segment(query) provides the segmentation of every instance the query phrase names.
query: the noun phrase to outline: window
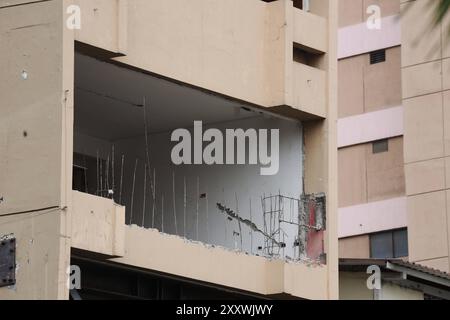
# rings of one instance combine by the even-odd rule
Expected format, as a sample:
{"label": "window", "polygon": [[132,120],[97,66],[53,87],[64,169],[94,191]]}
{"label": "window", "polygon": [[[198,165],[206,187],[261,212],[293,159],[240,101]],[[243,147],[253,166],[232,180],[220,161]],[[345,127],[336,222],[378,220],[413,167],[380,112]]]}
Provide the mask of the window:
{"label": "window", "polygon": [[320,69],[323,65],[324,58],[324,54],[313,49],[303,46],[298,45],[294,45],[293,48],[293,59],[294,61],[311,67],[318,68]]}
{"label": "window", "polygon": [[372,143],[372,150],[373,154],[381,153],[390,151],[389,150],[389,144],[387,139],[382,140],[376,141]]}
{"label": "window", "polygon": [[407,229],[401,229],[399,230],[379,233],[370,235],[370,248],[371,258],[378,259],[384,259],[399,258],[408,256],[408,250]]}
{"label": "window", "polygon": [[[310,12],[310,1],[312,0],[292,0],[293,2],[293,6],[296,8],[306,11]],[[265,2],[272,2],[277,0],[262,0]]]}
{"label": "window", "polygon": [[299,9],[303,9],[303,2],[305,1],[301,0],[293,0],[294,7]]}
{"label": "window", "polygon": [[394,231],[393,234],[394,256],[395,258],[408,256],[408,243],[407,230],[406,229],[402,230]]}
{"label": "window", "polygon": [[375,64],[379,63],[387,61],[386,60],[386,50],[379,50],[370,53],[370,64]]}
{"label": "window", "polygon": [[310,11],[310,0],[293,0],[294,4],[294,7],[301,9],[305,11]]}

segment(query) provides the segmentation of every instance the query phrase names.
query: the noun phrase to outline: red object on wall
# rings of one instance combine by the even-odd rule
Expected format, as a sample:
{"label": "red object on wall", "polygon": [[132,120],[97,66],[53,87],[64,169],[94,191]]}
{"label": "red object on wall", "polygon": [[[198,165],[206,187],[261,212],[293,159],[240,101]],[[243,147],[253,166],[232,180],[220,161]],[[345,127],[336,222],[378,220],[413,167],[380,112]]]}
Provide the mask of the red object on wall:
{"label": "red object on wall", "polygon": [[[307,257],[313,260],[319,260],[324,252],[324,230],[316,230],[312,228],[309,228],[307,238],[306,249]],[[310,201],[308,205],[308,209],[309,215],[308,222],[309,226],[316,226],[316,201]]]}

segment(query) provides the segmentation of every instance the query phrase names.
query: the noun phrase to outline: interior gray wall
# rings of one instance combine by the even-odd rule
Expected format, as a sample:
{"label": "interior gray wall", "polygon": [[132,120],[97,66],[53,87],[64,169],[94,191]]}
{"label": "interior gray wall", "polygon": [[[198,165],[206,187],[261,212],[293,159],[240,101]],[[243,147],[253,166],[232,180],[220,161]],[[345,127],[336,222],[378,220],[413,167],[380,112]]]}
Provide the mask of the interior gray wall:
{"label": "interior gray wall", "polygon": [[[152,168],[156,174],[156,207],[153,227],[166,233],[180,235],[190,239],[234,249],[241,249],[240,236],[233,236],[234,231],[239,233],[239,225],[236,220],[230,221],[215,206],[219,202],[236,211],[244,218],[250,219],[250,202],[252,207],[252,220],[259,228],[263,228],[261,197],[280,193],[288,197],[298,198],[302,192],[302,162],[303,156],[301,123],[259,116],[251,118],[213,125],[213,127],[223,131],[228,128],[280,129],[280,164],[278,174],[273,176],[260,176],[260,165],[173,165],[171,159],[171,150],[176,143],[170,140],[171,132],[150,135],[150,153]],[[75,151],[93,156],[99,151],[100,156],[106,159],[114,143],[115,155],[115,199],[119,199],[120,170],[121,154],[125,155],[122,202],[126,207],[126,222],[141,225],[143,220],[146,228],[152,227],[152,215],[153,205],[150,182],[147,177],[145,211],[143,215],[144,199],[144,166],[146,161],[144,136],[110,142],[83,135],[75,135]],[[259,255],[258,246],[263,246],[263,237],[242,224],[242,250]],[[287,256],[294,257],[293,243],[298,230],[293,226],[284,225],[284,229],[287,234],[285,241],[287,246],[284,252]],[[131,212],[131,203],[133,184],[133,174],[136,159],[138,159],[133,202],[133,212]],[[184,180],[186,180],[186,228],[184,231]],[[176,233],[174,208],[173,173],[175,177],[175,203],[177,227]],[[197,180],[199,185],[199,194],[207,194],[206,198],[198,200],[197,187]],[[204,125],[204,131],[211,126]]]}

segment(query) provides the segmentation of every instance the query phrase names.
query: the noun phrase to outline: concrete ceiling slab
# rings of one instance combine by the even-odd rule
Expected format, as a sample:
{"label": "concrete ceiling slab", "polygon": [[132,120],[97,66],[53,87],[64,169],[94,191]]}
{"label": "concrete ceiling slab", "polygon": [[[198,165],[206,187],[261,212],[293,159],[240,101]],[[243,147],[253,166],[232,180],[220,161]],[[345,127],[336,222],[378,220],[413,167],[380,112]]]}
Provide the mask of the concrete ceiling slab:
{"label": "concrete ceiling slab", "polygon": [[177,128],[192,127],[195,120],[200,120],[207,124],[218,123],[259,116],[257,112],[250,111],[238,102],[204,92],[187,86],[95,59],[76,52],[75,57],[75,127],[78,132],[110,141],[125,138],[144,135],[144,113],[143,102],[145,97],[149,132],[154,133],[171,131]]}

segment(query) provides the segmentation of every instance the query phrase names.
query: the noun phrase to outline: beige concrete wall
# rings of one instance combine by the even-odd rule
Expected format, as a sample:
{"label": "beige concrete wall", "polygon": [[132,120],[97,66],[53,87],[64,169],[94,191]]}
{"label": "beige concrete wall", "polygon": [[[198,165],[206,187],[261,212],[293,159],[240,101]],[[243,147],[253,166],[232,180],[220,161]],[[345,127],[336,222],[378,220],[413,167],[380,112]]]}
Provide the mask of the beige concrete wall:
{"label": "beige concrete wall", "polygon": [[[327,19],[321,16],[307,12],[303,10],[294,10],[294,43],[299,44],[318,51],[324,53],[328,51],[328,40]],[[314,33],[309,31],[314,30]]]}
{"label": "beige concrete wall", "polygon": [[74,191],[73,196],[72,228],[71,239],[71,247],[81,249],[110,256],[123,256],[125,243],[125,208],[116,204],[112,200]]}
{"label": "beige concrete wall", "polygon": [[[293,47],[294,43],[320,51],[326,51],[328,47],[328,22],[323,18],[294,8],[291,0],[281,0],[267,3],[259,0],[210,0],[176,1],[116,0],[76,0],[83,13],[83,28],[76,32],[76,40],[126,56],[114,59],[122,63],[208,90],[265,107],[290,106],[292,114],[300,118],[304,116],[299,110],[322,117],[326,115],[326,104],[323,100],[326,84],[320,72],[306,68],[300,70],[295,67],[293,59]],[[321,94],[305,95],[305,91],[297,90],[298,79],[308,78],[314,82],[312,90]],[[317,11],[329,10],[325,2],[318,6]],[[306,32],[313,29],[315,33]],[[278,113],[279,108],[273,110]]]}
{"label": "beige concrete wall", "polygon": [[338,181],[339,185],[338,189],[339,195],[339,207],[346,207],[357,204],[367,202],[367,178],[366,173],[367,169],[366,160],[366,145],[357,145],[351,147],[340,149],[338,152],[338,171],[339,177]]}
{"label": "beige concrete wall", "polygon": [[338,116],[341,118],[364,113],[364,67],[366,64],[368,59],[367,55],[359,55],[351,58],[340,60],[338,64],[339,94],[339,111]]}
{"label": "beige concrete wall", "polygon": [[[59,235],[61,216],[65,213],[57,208],[42,212],[12,217],[0,217],[0,236],[10,235],[16,237],[16,285],[9,287],[0,288],[0,300],[8,300],[23,299],[27,300],[44,299],[54,299],[65,298],[65,278],[60,273],[60,265],[64,260]],[[66,269],[64,267],[63,275]]]}
{"label": "beige concrete wall", "polygon": [[405,144],[404,149],[406,184],[406,190],[408,198],[408,219],[410,260],[441,269],[449,272],[449,253],[450,211],[448,206],[450,183],[448,172],[450,151],[447,136],[450,127],[448,119],[450,100],[448,81],[450,70],[448,66],[448,18],[443,27],[431,28],[435,2],[431,0],[402,1],[402,8],[405,12],[402,22],[402,46],[403,103],[405,108]]}
{"label": "beige concrete wall", "polygon": [[326,164],[327,179],[323,182],[326,183],[327,203],[327,231],[325,236],[327,256],[328,292],[328,298],[335,300],[339,299],[339,295],[338,236],[338,215],[337,211],[338,205],[338,196],[337,133],[338,92],[337,63],[337,38],[329,36],[337,34],[338,18],[337,14],[338,10],[338,0],[331,0],[324,3],[327,3],[328,17],[329,50],[325,58],[325,66],[327,70],[328,79],[327,84],[327,101],[328,107],[325,133],[327,137],[327,166]]}
{"label": "beige concrete wall", "polygon": [[403,196],[405,193],[405,186],[404,169],[402,165],[403,159],[403,137],[388,139],[389,147],[389,151],[375,154],[373,152],[371,143],[366,146],[367,166],[367,189],[368,201],[371,202],[378,201]]}
{"label": "beige concrete wall", "polygon": [[364,273],[348,272],[340,272],[339,277],[340,296],[340,300],[374,300],[374,296],[372,291],[368,289],[366,283],[368,275]]}
{"label": "beige concrete wall", "polygon": [[395,47],[386,50],[386,62],[370,65],[370,54],[360,55],[340,60],[338,72],[339,78],[339,118],[351,116],[397,106],[401,105],[402,101],[401,93],[402,89],[401,72],[400,68],[401,64],[401,51],[400,47]]}
{"label": "beige concrete wall", "polygon": [[368,6],[373,5],[378,5],[381,9],[381,13],[383,17],[398,14],[400,10],[400,0],[339,0],[339,27],[343,27],[360,23],[364,23],[368,16],[366,12]]}
{"label": "beige concrete wall", "polygon": [[199,243],[188,241],[178,237],[162,234],[155,230],[144,229],[136,226],[127,226],[125,232],[125,256],[113,260],[117,262],[198,280],[261,294],[268,295],[285,293],[308,299],[328,299],[327,268],[323,266],[309,266],[298,263],[289,263],[279,260],[271,260],[261,257],[253,256],[217,247],[209,247]]}
{"label": "beige concrete wall", "polygon": [[370,239],[369,235],[364,235],[360,236],[339,239],[339,258],[356,259],[366,259],[370,258]]}
{"label": "beige concrete wall", "polygon": [[[338,293],[331,289],[328,286],[330,282],[328,279],[329,275],[326,267],[322,267],[311,265],[305,265],[303,264],[284,262],[284,292],[296,297],[302,297],[313,300],[338,299],[333,296]],[[335,281],[333,278],[331,282]]]}
{"label": "beige concrete wall", "polygon": [[302,106],[302,111],[317,115],[321,117],[325,118],[327,114],[327,101],[326,90],[327,76],[326,71],[322,70],[299,63],[294,63],[293,68],[294,72],[293,91],[295,94],[293,100],[293,106]]}
{"label": "beige concrete wall", "polygon": [[372,143],[364,144],[343,148],[338,151],[339,175],[339,207],[348,207],[354,205],[398,197],[405,194],[405,184],[403,162],[403,141],[402,137],[388,139],[389,147],[389,151],[381,153],[373,154],[372,149]]}
{"label": "beige concrete wall", "polygon": [[392,301],[399,300],[424,300],[424,296],[423,292],[414,290],[407,288],[401,287],[397,285],[390,283],[383,283],[382,288],[380,300],[388,300]]}
{"label": "beige concrete wall", "polygon": [[120,37],[122,35],[119,30],[128,28],[126,25],[127,21],[120,21],[120,15],[124,9],[120,3],[124,1],[114,0],[95,0],[91,1],[75,0],[72,2],[81,7],[81,29],[77,29],[75,32],[75,36],[78,41],[89,43],[106,50],[118,53],[125,53],[126,48],[120,46],[119,44],[121,40]]}
{"label": "beige concrete wall", "polygon": [[[2,113],[0,120],[0,196],[5,199],[0,205],[0,236],[11,234],[17,239],[17,282],[15,286],[0,289],[0,299],[52,299],[68,297],[65,272],[68,265],[70,247],[68,241],[70,226],[70,210],[66,209],[70,202],[67,192],[71,183],[71,142],[73,62],[71,58],[73,54],[73,41],[64,41],[71,34],[64,30],[64,1],[2,1],[0,3],[0,45],[2,52],[0,59],[0,109]],[[24,215],[23,211],[31,211]]]}
{"label": "beige concrete wall", "polygon": [[[374,300],[374,292],[368,289],[366,283],[369,275],[365,273],[349,272],[340,272],[340,300]],[[379,295],[379,300],[423,300],[424,296],[423,292],[418,291],[402,287],[393,283],[383,282]],[[385,276],[389,278],[389,275]]]}
{"label": "beige concrete wall", "polygon": [[[285,12],[284,6],[279,3],[267,4],[261,1],[205,1],[201,0],[187,1],[178,0],[172,1],[159,1],[131,0],[124,8],[127,14],[128,30],[126,57],[118,58],[121,62],[131,65],[184,82],[262,105],[270,105],[269,101],[282,99],[280,90],[284,84],[284,78],[270,72],[284,72],[284,54],[285,38],[283,25]],[[95,46],[117,52],[117,29],[124,27],[117,22],[117,1],[103,0],[79,0],[77,2],[90,18],[85,22],[85,27],[77,33],[77,39]],[[271,75],[282,81],[279,88],[270,88],[267,82]],[[277,25],[280,30],[269,45],[267,40],[274,36],[271,28]],[[268,70],[264,67],[270,59],[278,67]],[[277,54],[277,59],[272,59],[272,53]],[[266,50],[266,43],[271,47]],[[101,33],[109,33],[102,37]]]}

